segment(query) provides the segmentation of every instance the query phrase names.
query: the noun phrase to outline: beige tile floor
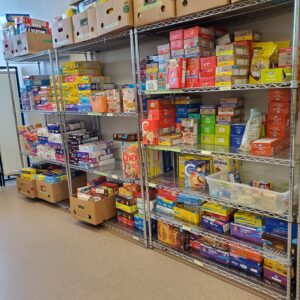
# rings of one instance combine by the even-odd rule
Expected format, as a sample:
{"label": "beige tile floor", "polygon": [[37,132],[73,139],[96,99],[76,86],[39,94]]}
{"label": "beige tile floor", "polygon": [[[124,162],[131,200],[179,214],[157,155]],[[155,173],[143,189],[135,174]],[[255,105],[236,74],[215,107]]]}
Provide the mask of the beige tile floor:
{"label": "beige tile floor", "polygon": [[97,229],[78,223],[67,213],[62,210],[44,203],[29,200],[17,195],[13,187],[0,189],[0,300],[7,300],[68,300],[87,299],[91,300],[130,299],[152,299],[177,300],[181,299],[234,300],[255,300],[260,298],[245,291],[161,254],[144,248],[114,235],[102,229]]}

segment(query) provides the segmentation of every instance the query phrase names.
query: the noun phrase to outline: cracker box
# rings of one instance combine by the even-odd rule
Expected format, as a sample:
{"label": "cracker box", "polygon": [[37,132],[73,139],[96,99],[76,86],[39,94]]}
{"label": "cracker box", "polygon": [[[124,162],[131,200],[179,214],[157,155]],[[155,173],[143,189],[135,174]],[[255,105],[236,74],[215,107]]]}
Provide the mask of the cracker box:
{"label": "cracker box", "polygon": [[232,244],[230,244],[230,253],[234,255],[235,256],[239,256],[245,259],[253,261],[253,262],[261,264],[264,258],[263,257],[260,253],[256,252],[251,249],[249,249],[243,248],[238,245]]}
{"label": "cracker box", "polygon": [[262,243],[262,241],[263,227],[260,227],[248,226],[236,223],[231,223],[230,226],[230,231],[232,236],[261,245]]}
{"label": "cracker box", "polygon": [[215,134],[215,125],[213,124],[201,124],[201,133],[206,135],[207,134]]}
{"label": "cracker box", "polygon": [[268,112],[269,114],[273,114],[288,115],[290,112],[290,104],[287,102],[270,102],[269,104],[269,108]]}
{"label": "cracker box", "polygon": [[206,185],[206,181],[205,177],[209,175],[210,167],[209,162],[206,160],[191,160],[185,162],[185,185],[186,187],[197,188],[205,188],[207,184]]}
{"label": "cracker box", "polygon": [[224,66],[236,66],[245,67],[249,67],[250,63],[249,56],[247,55],[241,56],[243,55],[223,55],[217,57],[217,66],[221,67]]}
{"label": "cracker box", "polygon": [[233,124],[229,125],[231,126],[231,135],[234,136],[243,136],[245,131],[246,125],[247,124]]}
{"label": "cracker box", "polygon": [[201,134],[201,144],[204,145],[214,145],[215,141],[215,135],[213,134]]}
{"label": "cracker box", "polygon": [[231,128],[229,124],[216,124],[215,127],[215,133],[219,135],[227,135],[229,136],[231,132]]}
{"label": "cracker box", "polygon": [[227,33],[228,34],[223,35],[220,37],[216,39],[216,44],[219,45],[223,45],[230,44],[232,42],[231,35]]}
{"label": "cracker box", "polygon": [[150,110],[157,110],[166,109],[170,109],[174,108],[174,101],[171,99],[149,99],[151,100],[147,100],[147,109]]}
{"label": "cracker box", "polygon": [[234,38],[235,42],[246,41],[252,41],[259,42],[262,40],[262,36],[261,33],[257,32],[252,29],[248,29],[246,30],[238,31],[234,32]]}
{"label": "cracker box", "polygon": [[262,138],[264,139],[259,139],[255,141],[251,142],[251,149],[250,151],[251,155],[267,156],[271,156],[273,155],[284,147],[283,141],[281,139],[273,138]]}
{"label": "cracker box", "polygon": [[215,78],[214,76],[212,77],[200,77],[199,80],[200,87],[211,87],[215,86]]}
{"label": "cracker box", "polygon": [[172,40],[174,41],[170,41],[170,49],[173,50],[179,50],[184,49],[184,41],[182,40]]}
{"label": "cracker box", "polygon": [[180,89],[185,87],[185,80],[186,64],[186,60],[182,58],[177,58],[179,59],[173,59],[169,60],[168,64],[167,77],[167,89]]}
{"label": "cracker box", "polygon": [[229,261],[230,266],[237,268],[246,273],[250,275],[252,275],[259,278],[262,276],[262,267],[260,263],[257,263],[250,260],[248,260],[240,256],[230,253],[230,263]]}
{"label": "cracker box", "polygon": [[200,62],[200,57],[196,57],[194,58],[187,58],[186,61],[186,66],[187,70],[190,69],[198,69],[200,70],[201,63]]}
{"label": "cracker box", "polygon": [[279,49],[279,56],[278,67],[286,68],[288,67],[292,67],[292,48],[283,48]]}
{"label": "cracker box", "polygon": [[171,0],[154,1],[134,0],[134,21],[135,27],[137,27],[157,22],[174,18],[176,17],[175,6],[175,2]]}
{"label": "cracker box", "polygon": [[215,143],[213,144],[220,146],[224,146],[229,147],[230,145],[230,137],[229,135],[225,135],[215,134]]}
{"label": "cracker box", "polygon": [[179,145],[181,142],[181,134],[170,134],[172,135],[168,135],[160,136],[158,139],[158,145],[165,146],[172,146]]}
{"label": "cracker box", "polygon": [[198,119],[182,119],[181,122],[182,141],[182,143],[190,145],[193,145],[198,143]]}
{"label": "cracker box", "polygon": [[217,65],[217,58],[216,56],[213,56],[209,57],[204,57],[200,58],[201,64],[201,70],[207,70],[205,69],[210,68],[215,69]]}
{"label": "cracker box", "polygon": [[199,224],[201,220],[201,216],[202,212],[201,211],[196,209],[194,210],[185,208],[184,205],[178,205],[174,207],[174,216],[176,217],[184,220],[195,224]]}
{"label": "cracker box", "polygon": [[[216,107],[215,106],[205,105],[201,105],[200,108],[200,114],[203,115],[203,119],[203,123],[207,124],[211,124],[211,122],[205,122],[206,120],[206,118],[204,118],[204,116],[209,115],[215,115],[216,111]],[[204,120],[205,119],[205,121]]]}
{"label": "cracker box", "polygon": [[182,29],[177,29],[179,30],[170,31],[169,36],[170,41],[177,40],[183,40],[184,38],[184,30]]}
{"label": "cracker box", "polygon": [[140,177],[139,155],[138,144],[136,143],[129,143],[123,142],[122,145],[122,162],[123,166],[124,178],[128,178],[139,179]]}
{"label": "cracker box", "polygon": [[204,215],[202,218],[202,226],[207,229],[210,230],[221,233],[225,233],[229,231],[229,222],[220,220],[216,218],[210,216]]}
{"label": "cracker box", "polygon": [[263,240],[263,243],[264,247],[271,247],[276,249],[280,251],[287,251],[287,237],[283,237],[271,234],[264,232],[262,236]]}
{"label": "cracker box", "polygon": [[219,250],[205,244],[200,244],[200,252],[202,256],[212,259],[216,261],[225,265],[228,265],[229,263],[229,253],[224,251]]}
{"label": "cracker box", "polygon": [[231,43],[233,44],[224,45],[220,45],[216,46],[216,56],[231,55],[242,55],[246,56],[250,54],[249,53],[248,47]]}
{"label": "cracker box", "polygon": [[260,227],[264,226],[263,225],[263,220],[264,220],[263,216],[252,213],[247,212],[243,211],[237,211],[234,215],[234,221],[237,223],[253,226]]}
{"label": "cracker box", "polygon": [[282,286],[286,287],[287,285],[287,275],[283,274],[284,273],[277,272],[271,269],[266,266],[264,266],[263,269],[263,274],[264,278],[272,282],[274,282],[281,285]]}
{"label": "cracker box", "polygon": [[203,205],[204,212],[214,213],[215,214],[227,217],[227,216],[231,216],[234,213],[235,209],[233,208],[228,207],[224,205],[211,202],[208,202]]}

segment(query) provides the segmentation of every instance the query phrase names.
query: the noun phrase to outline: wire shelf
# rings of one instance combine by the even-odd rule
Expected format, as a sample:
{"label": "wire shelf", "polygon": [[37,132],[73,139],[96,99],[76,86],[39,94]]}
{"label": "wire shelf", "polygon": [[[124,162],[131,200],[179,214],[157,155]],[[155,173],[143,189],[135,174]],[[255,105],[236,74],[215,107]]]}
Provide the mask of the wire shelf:
{"label": "wire shelf", "polygon": [[60,113],[57,111],[50,111],[34,110],[24,110],[22,109],[18,112],[23,113],[28,113],[41,114],[45,115],[43,114],[52,115],[57,115]]}
{"label": "wire shelf", "polygon": [[276,299],[286,299],[286,293],[285,289],[281,288],[274,284],[274,285],[269,284],[261,279],[255,278],[235,269],[227,267],[223,265],[204,258],[196,251],[191,250],[189,251],[181,251],[174,248],[168,245],[155,240],[151,244],[153,248],[161,251],[175,258],[193,265],[195,267],[209,271],[218,276],[221,276],[227,279],[227,280],[242,284],[244,286],[257,291],[269,297]]}
{"label": "wire shelf", "polygon": [[58,161],[53,159],[48,159],[41,157],[28,154],[24,152],[22,152],[22,155],[30,158],[36,160],[37,158],[37,160],[52,164],[58,165],[60,166],[64,166],[66,165],[65,162]]}
{"label": "wire shelf", "polygon": [[234,245],[239,247],[239,248],[256,252],[263,256],[263,257],[273,259],[285,265],[289,265],[286,253],[272,248],[264,248],[251,243],[249,243],[233,237],[228,234],[222,234],[205,229],[200,225],[196,225],[176,218],[172,215],[157,211],[151,214],[151,217],[156,220],[163,221],[163,222],[176,227],[182,229],[191,233],[197,235],[210,238],[216,241],[216,242],[220,242],[229,245]]}
{"label": "wire shelf", "polygon": [[282,150],[272,157],[254,156],[249,153],[241,152],[237,149],[228,147],[224,147],[215,145],[196,145],[192,146],[181,144],[183,145],[169,146],[145,146],[146,148],[154,150],[174,152],[182,154],[186,154],[203,155],[223,158],[234,159],[245,161],[285,166],[290,166],[291,164],[289,156],[289,149]]}
{"label": "wire shelf", "polygon": [[9,64],[29,64],[43,62],[49,62],[49,51],[50,53],[54,59],[54,52],[51,48],[51,50],[47,50],[35,53],[25,55],[21,56],[14,57],[10,59],[6,60]]}
{"label": "wire shelf", "polygon": [[209,191],[206,189],[196,189],[192,188],[187,190],[185,187],[184,179],[176,177],[173,172],[166,174],[151,179],[145,184],[149,187],[162,189],[171,190],[178,193],[183,193],[188,195],[192,195],[198,197],[204,201],[208,201],[226,205],[234,208],[253,213],[259,214],[265,216],[279,219],[287,221],[288,219],[288,214],[273,213],[271,212],[261,210],[254,208],[249,207],[245,205],[239,204],[222,199],[214,198],[209,195]]}
{"label": "wire shelf", "polygon": [[133,118],[137,117],[138,114],[136,113],[126,113],[122,112],[116,113],[107,113],[89,112],[78,112],[64,111],[66,112],[62,112],[67,115],[84,116],[89,116],[106,117],[122,117]]}

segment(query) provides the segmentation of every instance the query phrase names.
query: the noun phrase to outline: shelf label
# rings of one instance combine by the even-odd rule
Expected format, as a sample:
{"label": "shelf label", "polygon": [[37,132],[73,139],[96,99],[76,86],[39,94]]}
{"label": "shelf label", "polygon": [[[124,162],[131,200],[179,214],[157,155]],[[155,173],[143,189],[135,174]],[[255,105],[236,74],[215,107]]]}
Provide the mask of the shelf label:
{"label": "shelf label", "polygon": [[192,230],[190,226],[183,225],[182,228],[182,229],[186,231],[191,232],[191,230]]}
{"label": "shelf label", "polygon": [[195,264],[202,267],[204,266],[202,262],[199,261],[194,259],[193,261],[194,263]]}
{"label": "shelf label", "polygon": [[133,235],[132,238],[133,239],[137,241],[140,241],[139,237],[137,237]]}
{"label": "shelf label", "polygon": [[89,112],[88,115],[93,116],[99,116],[100,114],[96,112]]}
{"label": "shelf label", "polygon": [[232,89],[232,86],[221,86],[220,89],[220,91],[227,91]]}
{"label": "shelf label", "polygon": [[201,154],[204,155],[211,155],[212,154],[211,151],[201,150]]}
{"label": "shelf label", "polygon": [[117,179],[120,178],[116,175],[111,175],[112,179]]}
{"label": "shelf label", "polygon": [[148,186],[154,188],[156,188],[156,184],[150,183],[148,183]]}
{"label": "shelf label", "polygon": [[113,113],[107,113],[107,116],[112,117],[113,115]]}

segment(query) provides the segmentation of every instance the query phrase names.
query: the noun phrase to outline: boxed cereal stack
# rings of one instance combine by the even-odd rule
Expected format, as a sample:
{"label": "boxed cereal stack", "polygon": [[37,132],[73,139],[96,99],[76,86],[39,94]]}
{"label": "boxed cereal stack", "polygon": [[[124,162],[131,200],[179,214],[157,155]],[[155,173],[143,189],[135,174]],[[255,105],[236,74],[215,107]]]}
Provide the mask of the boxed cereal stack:
{"label": "boxed cereal stack", "polygon": [[201,124],[201,145],[214,145],[215,141],[215,134],[216,114],[216,107],[214,106],[202,105],[200,106]]}

